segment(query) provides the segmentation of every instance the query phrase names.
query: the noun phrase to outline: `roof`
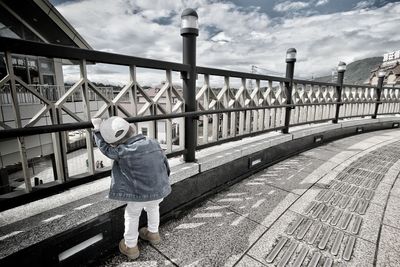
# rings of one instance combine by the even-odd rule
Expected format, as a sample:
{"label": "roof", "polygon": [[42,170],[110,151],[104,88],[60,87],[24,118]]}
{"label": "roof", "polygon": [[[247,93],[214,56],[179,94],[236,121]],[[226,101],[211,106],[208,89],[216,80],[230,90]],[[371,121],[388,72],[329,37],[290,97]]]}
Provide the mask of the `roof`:
{"label": "roof", "polygon": [[28,28],[44,42],[47,43],[59,44],[87,49],[93,49],[72,26],[56,9],[48,0],[34,0],[26,1],[4,0],[0,0],[0,5]]}
{"label": "roof", "polygon": [[400,61],[398,61],[391,64],[387,64],[378,66],[377,68],[371,71],[371,74],[369,78],[366,82],[368,84],[372,84],[376,82],[376,79],[373,83],[374,78],[378,77],[378,73],[382,70],[386,72],[384,83],[388,83],[397,85],[400,84]]}

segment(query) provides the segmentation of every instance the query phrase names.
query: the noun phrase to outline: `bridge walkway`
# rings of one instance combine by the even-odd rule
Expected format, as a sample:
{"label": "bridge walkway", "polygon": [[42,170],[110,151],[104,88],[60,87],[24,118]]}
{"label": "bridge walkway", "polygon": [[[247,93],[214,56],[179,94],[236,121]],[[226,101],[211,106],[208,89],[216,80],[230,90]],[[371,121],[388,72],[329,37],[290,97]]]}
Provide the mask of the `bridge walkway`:
{"label": "bridge walkway", "polygon": [[345,138],[305,152],[274,165],[244,180],[213,196],[181,216],[162,225],[160,231],[163,240],[160,245],[152,246],[140,241],[141,256],[135,261],[131,261],[117,251],[96,263],[96,266],[281,266],[398,266],[400,262],[400,181],[398,177],[400,169],[400,136],[398,130],[384,130]]}

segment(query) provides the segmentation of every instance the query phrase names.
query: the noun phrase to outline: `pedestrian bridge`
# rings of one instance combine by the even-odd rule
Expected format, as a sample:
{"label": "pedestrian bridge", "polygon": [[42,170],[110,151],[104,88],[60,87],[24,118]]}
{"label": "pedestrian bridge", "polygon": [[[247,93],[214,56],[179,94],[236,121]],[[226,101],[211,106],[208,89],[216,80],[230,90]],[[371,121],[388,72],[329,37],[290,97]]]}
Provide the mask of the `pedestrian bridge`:
{"label": "pedestrian bridge", "polygon": [[[0,124],[0,143],[14,142],[18,146],[21,186],[13,188],[2,175],[1,185],[7,192],[0,196],[0,261],[2,266],[26,266],[124,265],[120,256],[112,256],[122,235],[124,203],[108,200],[106,196],[109,185],[110,162],[105,161],[105,168],[97,169],[95,162],[101,159],[91,139],[91,117],[121,116],[131,123],[149,122],[154,124],[148,136],[157,138],[157,121],[164,120],[166,137],[165,149],[172,167],[171,180],[173,191],[161,204],[163,245],[152,247],[143,244],[141,262],[148,265],[211,266],[229,265],[260,266],[269,264],[283,266],[290,264],[315,266],[397,264],[399,244],[386,242],[390,236],[393,242],[399,234],[396,200],[399,151],[400,96],[398,88],[384,86],[383,75],[376,86],[343,84],[345,64],[339,63],[337,83],[325,83],[293,79],[296,50],[288,49],[286,78],[195,66],[194,49],[184,48],[185,64],[147,59],[0,37],[0,48],[4,53],[8,73],[0,82],[0,86],[9,85],[16,125]],[[80,79],[56,101],[51,101],[27,85],[13,73],[12,53],[68,59],[80,67]],[[87,71],[86,62],[124,66],[129,70],[130,81],[113,100],[105,97],[90,80]],[[51,178],[40,185],[30,169],[29,143],[44,136],[51,138],[53,159],[49,165],[43,165],[39,175]],[[152,99],[140,85],[136,76],[139,68],[162,70],[166,83]],[[16,91],[17,83],[37,98],[43,107],[28,123],[22,123],[19,103]],[[68,131],[82,130],[86,132],[86,148],[74,154],[66,152],[66,135]],[[81,92],[84,118],[76,116],[64,105],[69,96]],[[89,89],[101,98],[104,104],[96,114],[91,114]],[[172,141],[172,120],[180,118],[178,144]],[[174,85],[174,78],[182,82],[183,96],[179,95]],[[128,94],[131,100],[129,109],[119,103]],[[138,94],[147,101],[139,111],[137,104]],[[74,119],[76,123],[63,123],[66,115]],[[49,116],[50,122],[43,123],[43,116]],[[256,86],[247,88],[250,79]],[[186,45],[196,44],[185,40]],[[167,102],[160,103],[162,96]]]}

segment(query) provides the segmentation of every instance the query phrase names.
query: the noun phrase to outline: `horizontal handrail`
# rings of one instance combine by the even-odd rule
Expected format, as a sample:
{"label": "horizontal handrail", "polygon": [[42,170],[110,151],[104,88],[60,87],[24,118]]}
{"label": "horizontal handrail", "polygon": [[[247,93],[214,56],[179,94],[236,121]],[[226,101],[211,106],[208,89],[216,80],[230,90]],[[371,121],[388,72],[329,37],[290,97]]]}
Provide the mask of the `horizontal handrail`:
{"label": "horizontal handrail", "polygon": [[[15,137],[26,136],[37,134],[52,133],[54,132],[67,131],[92,128],[93,126],[91,122],[78,122],[74,123],[67,123],[55,125],[50,125],[30,127],[20,128],[14,128],[10,129],[0,130],[0,140],[2,139]],[[134,123],[167,119],[170,119],[184,117],[194,118],[199,116],[224,113],[244,111],[265,109],[280,108],[289,107],[295,105],[280,105],[278,106],[268,106],[258,107],[238,108],[230,109],[212,110],[202,111],[188,112],[178,113],[163,115],[154,115],[139,117],[131,117],[125,119],[130,123]]]}
{"label": "horizontal handrail", "polygon": [[234,71],[222,69],[203,67],[196,67],[196,70],[198,74],[205,74],[219,76],[229,77],[242,78],[260,80],[269,80],[274,81],[289,82],[289,79],[284,77],[271,76],[267,75],[258,74],[243,72]]}
{"label": "horizontal handrail", "polygon": [[308,84],[312,85],[327,86],[340,86],[336,83],[322,82],[317,81],[303,80],[299,79],[295,79],[294,78],[293,83],[298,84]]}
{"label": "horizontal handrail", "polygon": [[[329,105],[346,104],[389,103],[400,103],[392,101],[390,102],[380,101],[367,101],[363,102],[339,102],[317,103],[308,103],[288,104],[265,106],[238,108],[214,110],[209,110],[177,113],[162,115],[154,115],[139,117],[124,118],[130,123],[135,123],[167,119],[171,119],[183,117],[193,118],[197,119],[199,116],[217,114],[236,112],[250,111],[291,107],[293,108],[297,107]],[[57,132],[64,131],[69,131],[92,128],[93,126],[91,122],[77,122],[75,123],[67,123],[55,125],[50,125],[10,129],[0,130],[0,139],[12,138],[31,135]],[[365,117],[369,115],[361,115]]]}
{"label": "horizontal handrail", "polygon": [[186,72],[190,69],[189,65],[178,63],[144,58],[124,55],[113,53],[78,48],[67,46],[43,43],[36,42],[4,37],[0,37],[0,51],[9,51],[13,53],[48,57],[53,58],[60,58],[78,60],[86,60],[90,62],[102,63],[129,66],[133,65],[140,67],[164,70],[170,70]]}

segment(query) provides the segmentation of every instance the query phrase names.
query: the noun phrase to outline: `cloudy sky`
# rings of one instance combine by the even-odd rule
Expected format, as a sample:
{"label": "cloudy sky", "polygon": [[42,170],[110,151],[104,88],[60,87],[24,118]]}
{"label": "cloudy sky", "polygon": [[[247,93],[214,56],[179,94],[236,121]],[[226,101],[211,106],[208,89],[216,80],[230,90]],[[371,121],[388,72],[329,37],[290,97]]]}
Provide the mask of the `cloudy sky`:
{"label": "cloudy sky", "polygon": [[[184,0],[83,0],[79,1],[49,0],[76,29],[94,49],[124,54],[170,61],[182,62],[182,41],[180,35],[180,15],[183,9],[190,7],[195,8],[199,16],[200,33],[198,39],[197,65],[203,66],[251,72],[251,65],[256,65],[259,73],[282,75],[285,69],[285,53],[288,48],[295,47],[298,52],[295,75],[306,78],[329,74],[339,61],[351,62],[363,58],[383,55],[384,53],[400,49],[399,27],[400,23],[400,2],[384,0],[311,0],[307,1],[273,0],[233,0],[229,1],[199,0],[188,1]],[[102,72],[102,76],[93,76],[100,81],[121,83],[127,76],[125,69],[99,65],[89,71]]]}

